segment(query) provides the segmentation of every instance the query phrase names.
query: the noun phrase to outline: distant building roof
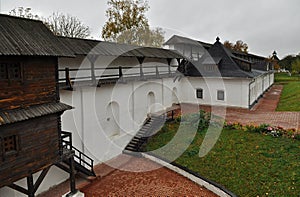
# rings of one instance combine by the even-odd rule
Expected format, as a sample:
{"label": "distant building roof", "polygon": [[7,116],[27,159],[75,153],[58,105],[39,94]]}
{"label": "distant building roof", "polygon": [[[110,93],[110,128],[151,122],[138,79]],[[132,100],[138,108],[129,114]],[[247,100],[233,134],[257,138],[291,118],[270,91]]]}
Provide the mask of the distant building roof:
{"label": "distant building roof", "polygon": [[173,35],[168,41],[163,44],[165,45],[182,44],[188,44],[197,46],[201,45],[206,49],[210,48],[213,45],[211,44],[195,40],[189,38],[176,35]]}
{"label": "distant building roof", "polygon": [[[208,52],[200,58],[199,62],[193,62],[188,64],[184,75],[191,76],[217,77],[227,77],[248,78],[252,78],[262,74],[251,69],[251,62],[244,59],[239,58],[232,54],[232,52],[228,49],[217,39],[213,46],[209,48]],[[211,66],[214,64],[211,62],[214,62],[215,67],[208,68],[207,66]],[[242,65],[245,62],[246,66]]]}
{"label": "distant building roof", "polygon": [[11,16],[0,14],[0,55],[10,55],[41,56],[74,56],[70,50],[60,43],[57,37],[40,21],[34,20]]}
{"label": "distant building roof", "polygon": [[[169,40],[164,43],[164,45],[184,44],[194,45],[196,45],[195,46],[200,44],[202,46],[206,49],[208,50],[213,44],[208,43],[196,40],[181,36],[175,35],[173,35]],[[265,57],[249,53],[241,52],[243,51],[238,51],[230,50],[232,54],[233,54],[238,57],[245,59],[247,59],[254,58],[262,61],[267,58],[265,58]]]}

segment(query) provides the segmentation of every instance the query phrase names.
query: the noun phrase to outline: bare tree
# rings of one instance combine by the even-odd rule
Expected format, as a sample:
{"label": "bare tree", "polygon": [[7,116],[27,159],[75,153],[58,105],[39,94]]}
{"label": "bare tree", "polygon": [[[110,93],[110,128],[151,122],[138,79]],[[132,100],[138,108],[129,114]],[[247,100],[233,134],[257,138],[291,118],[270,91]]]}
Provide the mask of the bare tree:
{"label": "bare tree", "polygon": [[55,35],[62,36],[80,38],[85,38],[89,36],[90,36],[90,31],[89,27],[84,25],[77,17],[72,16],[68,14],[67,15],[60,13],[53,13],[50,17],[46,18],[36,15],[32,13],[32,9],[28,7],[27,8],[21,7],[13,9],[9,13],[10,15],[15,16],[31,19],[41,20]]}
{"label": "bare tree", "polygon": [[69,14],[65,15],[61,13],[54,13],[44,21],[45,23],[48,27],[55,35],[68,37],[81,38],[85,38],[89,36],[90,36],[90,32],[89,27],[84,25],[78,18],[70,15]]}
{"label": "bare tree", "polygon": [[9,13],[9,15],[21,17],[31,19],[40,19],[40,17],[39,16],[32,13],[32,9],[29,7],[25,8],[23,7],[20,7],[12,9]]}

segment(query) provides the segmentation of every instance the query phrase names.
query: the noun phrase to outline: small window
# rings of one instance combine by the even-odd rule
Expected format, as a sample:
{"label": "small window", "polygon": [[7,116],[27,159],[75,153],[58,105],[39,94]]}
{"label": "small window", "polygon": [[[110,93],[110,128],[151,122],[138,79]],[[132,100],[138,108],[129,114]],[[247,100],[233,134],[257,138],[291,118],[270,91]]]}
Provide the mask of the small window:
{"label": "small window", "polygon": [[217,93],[217,100],[221,100],[224,101],[225,95],[224,91],[222,90],[218,90]]}
{"label": "small window", "polygon": [[8,75],[7,68],[6,64],[0,64],[0,77],[1,81],[3,79],[8,79],[8,76],[7,73]]}
{"label": "small window", "polygon": [[19,63],[0,63],[0,80],[17,80],[22,78],[21,71],[21,67]]}
{"label": "small window", "polygon": [[16,135],[12,135],[10,136],[6,136],[2,138],[3,148],[3,152],[5,155],[10,154],[17,153],[18,149],[17,137]]}
{"label": "small window", "polygon": [[203,89],[197,89],[196,92],[196,97],[202,99],[203,99]]}

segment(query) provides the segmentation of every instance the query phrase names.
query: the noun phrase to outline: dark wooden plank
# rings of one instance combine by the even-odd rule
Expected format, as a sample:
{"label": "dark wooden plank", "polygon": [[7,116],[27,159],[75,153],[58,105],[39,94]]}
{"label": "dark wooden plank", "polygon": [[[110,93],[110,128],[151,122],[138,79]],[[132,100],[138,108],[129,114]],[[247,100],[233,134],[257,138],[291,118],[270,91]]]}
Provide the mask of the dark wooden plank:
{"label": "dark wooden plank", "polygon": [[29,172],[34,173],[44,169],[57,162],[60,158],[59,151],[58,121],[58,115],[54,114],[17,123],[8,125],[0,126],[0,137],[9,134],[14,134],[18,135],[19,141],[19,145],[20,149],[18,154],[14,155],[4,156],[4,160],[0,160],[0,187],[10,184],[22,178],[29,176]]}

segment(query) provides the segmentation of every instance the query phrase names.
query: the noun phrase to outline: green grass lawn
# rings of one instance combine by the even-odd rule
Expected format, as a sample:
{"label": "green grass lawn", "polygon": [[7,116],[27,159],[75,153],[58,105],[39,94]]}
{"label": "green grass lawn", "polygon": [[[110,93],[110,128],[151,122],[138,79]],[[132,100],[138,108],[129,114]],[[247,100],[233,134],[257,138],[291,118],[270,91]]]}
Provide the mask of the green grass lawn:
{"label": "green grass lawn", "polygon": [[288,76],[288,74],[284,73],[276,73],[275,76],[275,81],[278,85],[279,84],[285,85],[284,86],[280,100],[276,110],[279,111],[300,111],[300,77],[298,76]]}
{"label": "green grass lawn", "polygon": [[[224,129],[214,148],[205,157],[201,158],[198,156],[199,148],[205,135],[204,131],[197,133],[193,141],[189,147],[175,162],[180,164],[201,175],[222,185],[239,196],[247,196],[251,197],[262,196],[299,196],[300,192],[300,141],[282,137],[277,138],[270,136],[238,130],[232,130]],[[144,147],[146,151],[154,150],[168,143],[175,134],[179,123],[167,123],[164,128],[148,141],[148,144]],[[187,134],[193,130],[193,127],[185,123],[183,126]],[[167,155],[172,153],[168,152]]]}

